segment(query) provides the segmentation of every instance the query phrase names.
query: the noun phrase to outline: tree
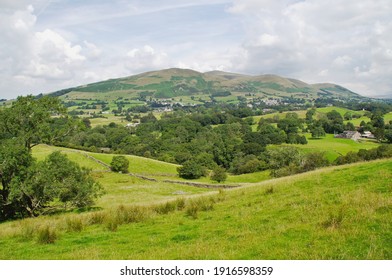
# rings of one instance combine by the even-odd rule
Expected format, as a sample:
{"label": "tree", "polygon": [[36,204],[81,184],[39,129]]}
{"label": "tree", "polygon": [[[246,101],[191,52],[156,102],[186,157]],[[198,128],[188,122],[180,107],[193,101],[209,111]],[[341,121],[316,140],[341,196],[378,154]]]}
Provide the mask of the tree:
{"label": "tree", "polygon": [[347,120],[352,120],[353,116],[351,112],[349,111],[347,111],[344,115],[344,119]]}
{"label": "tree", "polygon": [[312,137],[313,138],[318,138],[325,137],[326,134],[323,128],[324,127],[318,126],[316,127],[315,127],[310,130]]}
{"label": "tree", "polygon": [[178,173],[181,178],[188,179],[197,179],[205,175],[206,171],[206,169],[195,161],[193,160],[187,160],[182,166],[177,168]]}
{"label": "tree", "polygon": [[309,109],[306,113],[306,121],[308,124],[312,122],[313,121],[313,117],[316,113],[316,109],[314,108]]}
{"label": "tree", "polygon": [[302,158],[300,154],[298,149],[294,147],[277,147],[279,148],[270,149],[268,152],[269,165],[271,170],[271,175],[275,177],[285,176],[288,175],[298,173],[298,169],[300,168]]}
{"label": "tree", "polygon": [[14,217],[17,211],[15,201],[10,201],[9,196],[11,192],[12,184],[15,188],[15,182],[23,182],[27,176],[28,168],[32,165],[34,161],[30,152],[23,144],[14,139],[4,140],[0,142],[0,177],[1,181],[0,196],[0,221],[9,219]]}
{"label": "tree", "polygon": [[389,130],[385,130],[385,134],[384,136],[388,143],[392,143],[392,129],[387,129]]}
{"label": "tree", "polygon": [[247,155],[243,157],[237,157],[233,162],[232,172],[237,175],[241,174],[252,173],[256,172],[261,170],[263,162],[262,162],[254,155]]}
{"label": "tree", "polygon": [[217,166],[212,172],[211,177],[210,175],[211,180],[219,182],[223,182],[227,179],[227,175],[226,171],[223,167]]}
{"label": "tree", "polygon": [[124,156],[114,156],[110,164],[111,168],[112,171],[117,172],[127,173],[128,172],[129,164],[129,160]]}
{"label": "tree", "polygon": [[18,97],[16,101],[8,108],[3,108],[0,112],[0,131],[4,138],[18,138],[26,148],[30,149],[34,146],[40,143],[48,143],[50,144],[73,132],[80,125],[66,115],[66,109],[61,103],[59,99],[47,96],[38,99],[30,95],[25,97]]}
{"label": "tree", "polygon": [[[9,165],[4,169],[0,173],[10,175],[12,169],[12,178],[2,182],[3,187],[2,194],[2,204],[0,208],[0,220],[4,220],[17,217],[36,216],[40,214],[46,209],[51,209],[61,207],[82,207],[91,205],[95,198],[99,197],[102,193],[102,188],[100,184],[96,183],[90,175],[90,171],[86,168],[82,168],[76,163],[71,161],[64,155],[59,152],[55,152],[49,155],[44,161],[36,162],[31,159],[31,155],[27,148],[21,145],[13,146],[12,152],[2,153],[1,160],[2,166]],[[11,160],[10,156],[16,157],[19,165],[17,168],[12,164],[6,164]]]}
{"label": "tree", "polygon": [[305,155],[302,161],[301,166],[301,172],[305,172],[313,170],[317,168],[323,167],[329,165],[329,161],[325,158],[325,153],[321,152],[313,152]]}
{"label": "tree", "polygon": [[57,202],[65,207],[72,206],[79,207],[90,206],[96,198],[102,194],[102,187],[92,179],[89,169],[82,168],[76,163],[70,160],[64,155],[59,152],[52,152],[46,159],[31,166],[25,180],[21,182],[15,182],[12,187],[10,195],[10,200],[18,202],[20,207],[31,216],[35,216],[39,214],[41,209],[46,208],[51,204],[53,208]]}
{"label": "tree", "polygon": [[91,205],[93,199],[100,195],[100,186],[94,182],[88,170],[81,168],[75,163],[70,161],[63,155],[56,153],[49,156],[45,161],[37,162],[32,158],[31,151],[32,147],[41,143],[53,143],[60,140],[78,128],[78,123],[66,115],[66,110],[57,98],[47,97],[35,98],[31,96],[17,98],[10,108],[1,108],[0,113],[0,177],[1,181],[0,190],[0,221],[28,215],[39,215],[42,210],[50,205],[54,208],[59,203],[65,206],[70,205],[77,207]]}
{"label": "tree", "polygon": [[353,123],[349,122],[348,122],[344,125],[344,129],[348,131],[355,131],[356,129]]}

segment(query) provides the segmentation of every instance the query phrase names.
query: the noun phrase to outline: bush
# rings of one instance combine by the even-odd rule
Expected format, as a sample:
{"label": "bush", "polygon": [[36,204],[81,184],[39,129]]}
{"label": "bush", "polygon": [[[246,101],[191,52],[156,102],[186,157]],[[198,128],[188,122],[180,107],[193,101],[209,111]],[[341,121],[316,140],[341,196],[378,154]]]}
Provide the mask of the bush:
{"label": "bush", "polygon": [[322,152],[312,152],[314,153],[309,153],[305,155],[302,161],[301,168],[301,172],[305,172],[317,169],[317,168],[324,167],[329,165],[329,161],[326,158],[324,153]]}
{"label": "bush", "polygon": [[112,171],[117,172],[128,173],[129,162],[128,159],[124,156],[114,156],[111,161],[110,166]]}
{"label": "bush", "polygon": [[323,128],[324,127],[318,126],[316,127],[315,127],[310,130],[312,137],[313,138],[318,138],[325,137],[326,134]]}
{"label": "bush", "polygon": [[252,173],[259,171],[263,169],[262,164],[263,166],[263,162],[259,160],[256,156],[252,155],[246,155],[248,156],[238,158],[233,161],[233,163],[232,172],[237,175],[243,174]]}
{"label": "bush", "polygon": [[226,170],[222,167],[217,166],[212,172],[211,177],[210,175],[211,180],[219,182],[223,182],[227,179],[227,175]]}
{"label": "bush", "polygon": [[181,167],[177,168],[178,173],[181,178],[188,179],[197,179],[205,175],[206,171],[206,169],[204,167],[192,160],[187,160]]}

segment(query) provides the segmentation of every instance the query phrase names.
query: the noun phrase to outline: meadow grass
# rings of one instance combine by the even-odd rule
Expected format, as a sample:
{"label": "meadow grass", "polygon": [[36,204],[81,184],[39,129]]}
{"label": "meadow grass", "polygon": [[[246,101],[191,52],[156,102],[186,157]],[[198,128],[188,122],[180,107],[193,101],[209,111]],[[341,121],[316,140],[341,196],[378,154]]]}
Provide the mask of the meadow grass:
{"label": "meadow grass", "polygon": [[334,138],[334,135],[328,134],[324,137],[315,139],[311,137],[311,133],[306,133],[305,135],[308,141],[307,145],[291,145],[297,147],[306,153],[309,152],[324,152],[327,159],[331,162],[341,155],[344,155],[351,151],[356,152],[362,149],[370,149],[375,148],[379,146],[379,144],[375,142],[367,140],[363,140],[355,141],[348,139]]}
{"label": "meadow grass", "polygon": [[341,114],[342,118],[346,112],[356,113],[362,115],[365,113],[362,111],[356,111],[344,108],[333,106],[329,106],[331,107],[318,108],[317,107],[316,112],[320,113],[325,114],[334,110]]}
{"label": "meadow grass", "polygon": [[124,125],[124,126],[129,123],[123,116],[116,116],[113,114],[106,114],[105,113],[104,118],[91,118],[90,121],[92,127],[108,125],[111,123],[115,123],[120,125]]}
{"label": "meadow grass", "polygon": [[[178,176],[177,169],[178,165],[173,164],[160,161],[137,156],[127,155],[125,156],[129,161],[129,172],[141,175],[149,176],[154,177],[166,177],[170,178]],[[93,157],[109,165],[114,155],[115,154],[110,154],[88,153]]]}
{"label": "meadow grass", "polygon": [[45,145],[44,144],[35,146],[32,150],[33,152],[33,157],[39,160],[43,160],[54,151],[59,151],[67,156],[71,160],[77,162],[80,166],[88,168],[94,171],[103,171],[108,169],[106,167],[91,159],[87,157],[90,153],[85,152],[67,148],[51,146]]}
{"label": "meadow grass", "polygon": [[[380,160],[376,161],[329,168],[249,185],[245,187],[206,194],[191,198],[179,198],[146,205],[120,205],[101,211],[88,213],[59,215],[4,223],[0,225],[0,259],[392,259],[392,249],[392,160]],[[37,225],[49,225],[56,233],[56,238],[53,243],[39,242]],[[67,225],[67,218],[80,219],[83,226],[79,232],[79,226]]]}

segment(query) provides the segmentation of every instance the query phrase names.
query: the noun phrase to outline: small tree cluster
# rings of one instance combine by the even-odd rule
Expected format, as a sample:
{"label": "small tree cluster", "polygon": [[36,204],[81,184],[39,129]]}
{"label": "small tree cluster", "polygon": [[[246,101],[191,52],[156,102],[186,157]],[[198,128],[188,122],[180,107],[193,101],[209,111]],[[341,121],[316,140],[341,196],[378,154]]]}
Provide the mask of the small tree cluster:
{"label": "small tree cluster", "polygon": [[226,181],[227,177],[227,175],[226,171],[223,167],[217,166],[219,167],[214,168],[210,177],[211,180],[216,181],[219,183]]}
{"label": "small tree cluster", "polygon": [[305,172],[329,165],[329,161],[325,158],[324,153],[318,152],[303,154],[301,154],[297,148],[291,147],[277,147],[279,148],[272,149],[268,152],[269,158],[269,166],[271,170],[271,176],[276,177],[288,176],[293,174]]}
{"label": "small tree cluster", "polygon": [[129,164],[129,160],[124,156],[114,156],[110,164],[111,170],[114,172],[128,173]]}
{"label": "small tree cluster", "polygon": [[181,178],[188,179],[198,179],[206,174],[206,168],[201,165],[195,161],[193,160],[187,160],[182,166],[177,168],[178,173]]}

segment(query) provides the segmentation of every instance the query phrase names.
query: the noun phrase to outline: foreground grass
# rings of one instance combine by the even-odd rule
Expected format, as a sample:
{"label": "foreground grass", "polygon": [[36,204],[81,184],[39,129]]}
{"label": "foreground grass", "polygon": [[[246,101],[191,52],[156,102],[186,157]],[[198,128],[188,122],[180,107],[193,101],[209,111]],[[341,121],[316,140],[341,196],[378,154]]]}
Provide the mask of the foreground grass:
{"label": "foreground grass", "polygon": [[164,203],[141,206],[120,206],[98,212],[62,215],[0,224],[0,259],[392,259],[392,160],[383,160],[373,162],[330,168],[250,185],[245,187],[192,198],[179,198]]}

